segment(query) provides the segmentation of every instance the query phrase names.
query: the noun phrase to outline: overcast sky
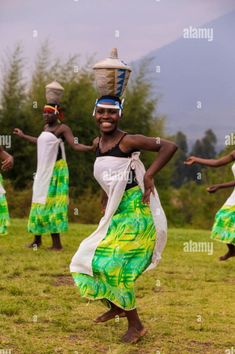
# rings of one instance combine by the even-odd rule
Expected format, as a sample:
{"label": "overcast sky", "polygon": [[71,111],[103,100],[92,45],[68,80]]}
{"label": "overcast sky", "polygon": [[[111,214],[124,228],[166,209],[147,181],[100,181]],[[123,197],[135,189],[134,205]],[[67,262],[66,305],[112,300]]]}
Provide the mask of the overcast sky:
{"label": "overcast sky", "polygon": [[17,42],[22,42],[24,50],[24,55],[27,59],[29,64],[33,62],[40,45],[45,39],[49,39],[52,49],[56,56],[68,57],[68,55],[77,53],[82,55],[82,60],[95,53],[98,60],[106,57],[112,47],[117,46],[121,58],[126,61],[133,61],[147,54],[151,51],[170,43],[182,35],[183,28],[190,26],[199,26],[219,17],[235,9],[235,0],[120,0],[116,1],[112,0],[0,0],[0,19],[1,53],[5,53],[6,49],[12,50]]}

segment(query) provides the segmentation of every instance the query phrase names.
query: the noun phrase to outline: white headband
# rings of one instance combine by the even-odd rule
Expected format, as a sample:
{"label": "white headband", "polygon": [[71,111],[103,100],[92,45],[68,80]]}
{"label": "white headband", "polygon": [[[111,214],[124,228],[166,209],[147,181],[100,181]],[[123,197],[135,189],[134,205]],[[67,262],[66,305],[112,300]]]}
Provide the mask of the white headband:
{"label": "white headband", "polygon": [[125,100],[124,97],[121,102],[121,104],[117,101],[118,102],[114,105],[108,105],[100,103],[97,102],[100,100],[96,99],[95,106],[93,112],[93,116],[95,116],[95,113],[96,107],[106,108],[111,109],[115,109],[119,110],[119,115],[120,117],[123,109],[123,105]]}

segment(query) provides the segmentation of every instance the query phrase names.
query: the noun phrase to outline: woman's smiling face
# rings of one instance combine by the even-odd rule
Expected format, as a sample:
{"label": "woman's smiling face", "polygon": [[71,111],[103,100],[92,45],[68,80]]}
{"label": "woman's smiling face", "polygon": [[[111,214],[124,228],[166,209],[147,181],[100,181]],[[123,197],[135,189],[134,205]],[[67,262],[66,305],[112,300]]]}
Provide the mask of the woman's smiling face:
{"label": "woman's smiling face", "polygon": [[[99,127],[101,132],[106,133],[111,133],[117,129],[119,118],[120,118],[119,113],[119,109],[114,108],[106,108],[97,106],[96,109],[95,116],[97,124]],[[102,105],[107,105],[110,107],[110,103],[108,103],[102,102]]]}

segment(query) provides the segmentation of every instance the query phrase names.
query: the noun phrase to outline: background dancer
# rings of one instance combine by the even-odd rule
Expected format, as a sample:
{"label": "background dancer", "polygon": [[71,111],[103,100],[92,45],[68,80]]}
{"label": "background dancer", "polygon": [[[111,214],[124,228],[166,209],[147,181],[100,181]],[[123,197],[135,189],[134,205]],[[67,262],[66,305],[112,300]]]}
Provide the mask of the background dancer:
{"label": "background dancer", "polygon": [[59,104],[61,98],[64,90],[62,86],[57,82],[53,82],[46,86],[46,96],[48,104],[44,106],[43,115],[45,122],[44,129],[38,138],[27,135],[17,128],[14,129],[14,133],[20,137],[32,143],[37,144],[37,171],[34,179],[32,204],[28,224],[28,231],[35,235],[34,241],[28,247],[41,246],[41,234],[50,233],[52,238],[52,250],[61,250],[62,248],[60,237],[60,233],[68,230],[68,210],[69,176],[64,147],[64,140],[75,150],[83,152],[91,151],[94,147],[75,143],[73,134],[69,126],[61,123],[63,116],[62,110]]}
{"label": "background dancer", "polygon": [[[4,235],[7,234],[7,228],[9,224],[9,215],[7,201],[5,195],[5,190],[2,183],[3,179],[1,173],[0,174],[0,235]],[[0,146],[0,159],[2,162],[1,170],[6,171],[12,168],[13,166],[14,161],[13,156],[12,156],[8,153]]]}
{"label": "background dancer", "polygon": [[[212,229],[211,238],[221,242],[226,243],[228,248],[228,252],[224,255],[219,257],[220,261],[224,261],[231,257],[235,257],[235,189],[230,196],[222,207],[216,214],[214,224]],[[218,159],[206,159],[194,156],[190,156],[185,162],[186,165],[191,165],[195,163],[205,165],[211,167],[218,167],[226,165],[230,163],[235,160],[235,151],[233,151],[225,156]],[[235,187],[235,181],[231,181],[226,183],[218,184],[209,187],[207,190],[209,193],[213,193],[220,189]],[[232,166],[232,170],[235,177],[235,162]]]}

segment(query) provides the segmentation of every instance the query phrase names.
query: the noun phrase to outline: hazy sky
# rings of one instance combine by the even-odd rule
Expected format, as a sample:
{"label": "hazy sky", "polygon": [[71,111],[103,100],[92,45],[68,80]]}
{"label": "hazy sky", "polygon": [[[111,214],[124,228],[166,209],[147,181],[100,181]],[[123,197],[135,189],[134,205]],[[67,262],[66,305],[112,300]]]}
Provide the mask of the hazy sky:
{"label": "hazy sky", "polygon": [[183,28],[190,26],[199,26],[219,17],[235,9],[235,0],[121,0],[117,1],[111,0],[0,0],[0,17],[1,55],[7,50],[12,50],[17,42],[22,42],[24,49],[24,54],[30,66],[33,61],[40,45],[45,39],[49,39],[52,49],[56,56],[66,57],[70,54],[81,53],[84,62],[86,57],[96,53],[97,58],[101,59],[109,53],[111,48],[115,46],[119,48],[120,57],[126,61],[136,60],[151,51],[167,44],[182,36]]}

